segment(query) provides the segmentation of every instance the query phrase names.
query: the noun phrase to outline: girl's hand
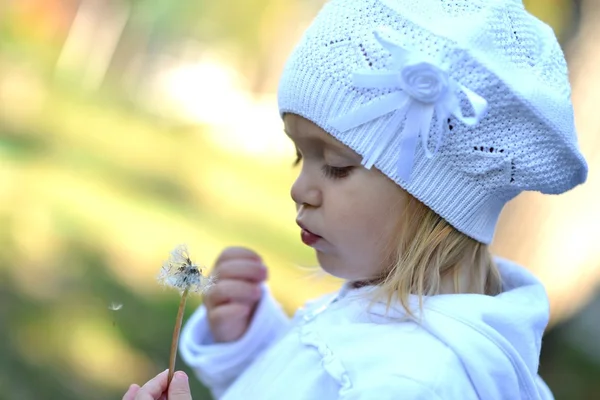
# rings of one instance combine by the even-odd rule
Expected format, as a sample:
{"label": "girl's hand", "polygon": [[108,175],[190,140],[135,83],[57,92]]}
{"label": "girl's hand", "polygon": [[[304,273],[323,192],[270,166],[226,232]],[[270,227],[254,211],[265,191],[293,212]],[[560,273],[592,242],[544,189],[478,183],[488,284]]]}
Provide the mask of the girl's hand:
{"label": "girl's hand", "polygon": [[214,268],[214,273],[217,279],[215,285],[204,295],[204,302],[212,335],[216,342],[229,342],[237,340],[245,333],[249,325],[256,307],[262,295],[261,283],[266,280],[267,271],[259,255],[250,250],[237,247],[231,247],[224,250],[219,257]]}
{"label": "girl's hand", "polygon": [[135,384],[131,385],[122,400],[168,400],[192,400],[187,375],[181,371],[175,372],[167,393],[166,391],[168,379],[168,369],[149,381],[141,387]]}

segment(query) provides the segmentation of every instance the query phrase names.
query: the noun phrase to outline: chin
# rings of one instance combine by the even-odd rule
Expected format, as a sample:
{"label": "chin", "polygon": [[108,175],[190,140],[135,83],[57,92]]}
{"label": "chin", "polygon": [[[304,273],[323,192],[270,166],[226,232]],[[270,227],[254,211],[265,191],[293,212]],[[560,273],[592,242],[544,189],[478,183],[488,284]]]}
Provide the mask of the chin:
{"label": "chin", "polygon": [[317,251],[317,257],[320,267],[326,272],[334,277],[350,281],[366,279],[355,272],[348,262],[345,262],[337,257],[333,257],[322,253]]}

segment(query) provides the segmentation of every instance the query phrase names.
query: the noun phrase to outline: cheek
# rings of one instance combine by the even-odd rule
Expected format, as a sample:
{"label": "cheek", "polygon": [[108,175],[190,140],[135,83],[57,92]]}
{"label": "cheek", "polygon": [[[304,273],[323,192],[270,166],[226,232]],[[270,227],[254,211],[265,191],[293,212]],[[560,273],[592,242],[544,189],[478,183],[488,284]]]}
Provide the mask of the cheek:
{"label": "cheek", "polygon": [[345,198],[344,202],[340,200],[334,208],[336,224],[343,227],[341,234],[348,247],[354,249],[358,252],[367,253],[371,256],[375,255],[386,249],[396,230],[398,225],[397,210],[392,201],[385,201],[385,198],[369,195],[364,196],[365,191],[358,191]]}
{"label": "cheek", "polygon": [[398,235],[398,231],[401,227],[401,214],[406,198],[402,191],[386,178],[376,176],[365,184],[359,185],[344,197],[337,199],[339,204],[345,204],[338,211],[338,220],[346,227],[349,232],[345,233],[354,245],[372,254],[380,254],[384,252],[389,252],[390,246],[394,246],[394,240]]}

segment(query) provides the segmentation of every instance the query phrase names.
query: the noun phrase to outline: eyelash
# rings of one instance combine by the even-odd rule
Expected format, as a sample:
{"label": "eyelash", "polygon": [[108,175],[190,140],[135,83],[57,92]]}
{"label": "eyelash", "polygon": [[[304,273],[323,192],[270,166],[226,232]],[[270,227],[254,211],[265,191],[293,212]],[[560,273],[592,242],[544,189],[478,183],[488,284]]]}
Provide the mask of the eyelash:
{"label": "eyelash", "polygon": [[350,173],[353,168],[354,167],[335,167],[327,165],[323,165],[322,170],[323,174],[328,178],[335,179],[341,179],[347,177]]}
{"label": "eyelash", "polygon": [[[353,168],[352,166],[346,167],[334,167],[329,165],[325,165],[321,168],[325,177],[332,179],[341,179],[347,177],[351,172]],[[299,165],[302,160],[302,157],[300,153],[296,153],[296,159],[294,162],[294,166]]]}

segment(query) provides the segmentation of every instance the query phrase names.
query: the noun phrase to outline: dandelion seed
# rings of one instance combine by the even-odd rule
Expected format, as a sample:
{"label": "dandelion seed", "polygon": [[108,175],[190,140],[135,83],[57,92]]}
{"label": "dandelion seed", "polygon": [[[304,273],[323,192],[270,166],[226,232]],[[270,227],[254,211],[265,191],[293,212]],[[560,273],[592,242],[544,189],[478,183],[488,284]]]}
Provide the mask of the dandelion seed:
{"label": "dandelion seed", "polygon": [[158,280],[161,284],[178,289],[181,293],[181,298],[172,339],[169,365],[168,384],[171,382],[174,372],[179,336],[188,293],[191,292],[201,293],[206,291],[212,286],[213,282],[212,278],[203,275],[204,270],[193,263],[190,258],[187,246],[181,245],[172,250],[168,260],[164,262],[160,272],[158,276]]}
{"label": "dandelion seed", "polygon": [[109,310],[114,311],[118,311],[122,309],[123,308],[123,304],[114,302],[112,302],[108,307]]}

